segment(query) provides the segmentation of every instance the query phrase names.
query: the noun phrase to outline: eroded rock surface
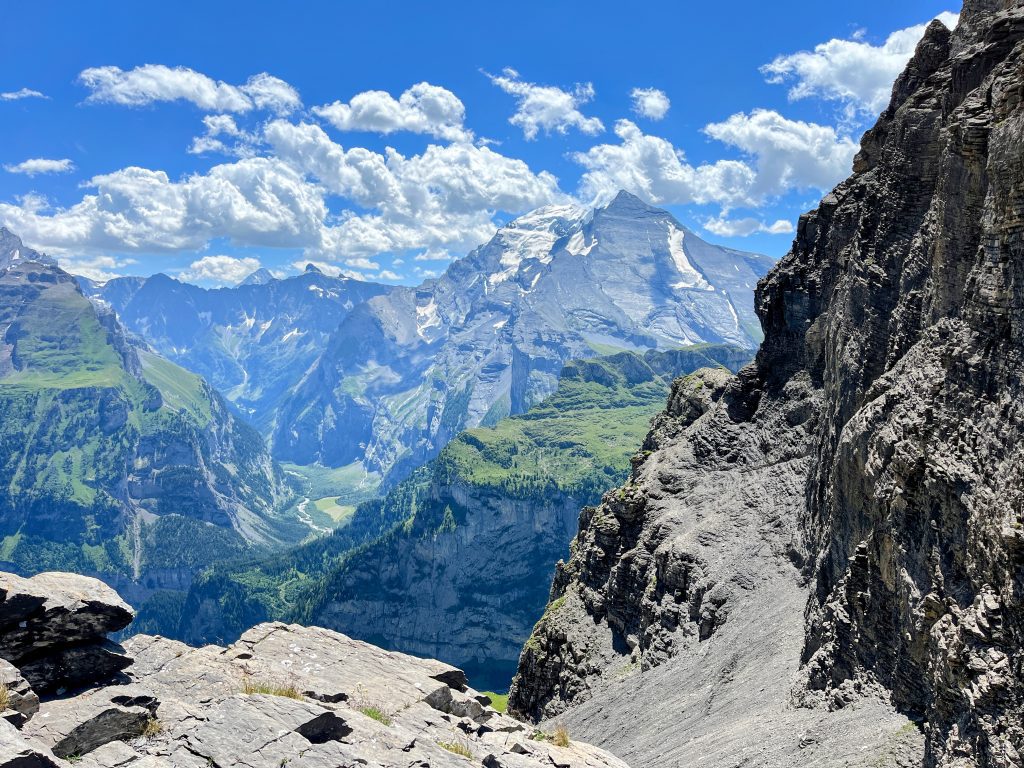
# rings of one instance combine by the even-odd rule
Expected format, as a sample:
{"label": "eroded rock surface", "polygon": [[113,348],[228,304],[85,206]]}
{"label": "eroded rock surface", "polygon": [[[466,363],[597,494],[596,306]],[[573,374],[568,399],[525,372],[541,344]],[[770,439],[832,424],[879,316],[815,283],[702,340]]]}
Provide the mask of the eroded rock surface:
{"label": "eroded rock surface", "polygon": [[16,728],[7,721],[0,719],[0,766],[7,768],[57,768],[62,765],[62,761],[58,760],[46,747],[37,743],[33,743],[23,738]]}
{"label": "eroded rock surface", "polygon": [[[160,637],[138,635],[127,641],[124,656],[133,662],[117,680],[68,695],[47,695],[29,719],[14,718],[21,730],[0,718],[0,768],[46,768],[80,762],[87,768],[233,768],[279,768],[283,766],[407,768],[414,766],[451,767],[470,764],[507,767],[627,768],[626,764],[602,750],[575,741],[559,747],[537,730],[492,709],[489,699],[471,688],[463,671],[443,663],[387,651],[328,630],[276,623],[256,626],[230,647],[193,647]],[[1,574],[9,599],[0,605],[0,615],[21,617],[14,623],[1,623],[0,648],[32,649],[32,654],[49,653],[63,642],[55,627],[63,627],[68,636],[93,641],[101,627],[120,625],[132,611],[100,582],[83,577],[50,573],[35,584]],[[43,680],[39,688],[54,691],[54,683]],[[0,673],[14,679],[14,672],[4,666]]]}
{"label": "eroded rock surface", "polygon": [[20,726],[39,710],[39,698],[17,668],[0,658],[0,685],[6,693],[6,707],[3,711],[2,717],[14,725]]}
{"label": "eroded rock surface", "polygon": [[853,174],[801,220],[792,252],[758,285],[757,307],[766,335],[757,359],[704,408],[699,392],[679,390],[649,440],[650,457],[639,456],[631,482],[583,515],[571,559],[556,575],[548,611],[523,652],[510,706],[536,719],[559,715],[586,736],[640,765],[823,765],[1021,766],[1024,752],[1024,609],[1024,533],[1021,441],[1024,352],[1024,4],[1017,0],[968,0],[954,33],[934,21],[893,91],[892,103],[863,141]]}

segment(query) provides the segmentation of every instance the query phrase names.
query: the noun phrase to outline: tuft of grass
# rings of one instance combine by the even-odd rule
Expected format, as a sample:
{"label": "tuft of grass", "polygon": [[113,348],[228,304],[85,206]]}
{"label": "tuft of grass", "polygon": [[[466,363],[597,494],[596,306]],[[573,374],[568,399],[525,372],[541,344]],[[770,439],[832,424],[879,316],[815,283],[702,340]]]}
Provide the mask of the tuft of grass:
{"label": "tuft of grass", "polygon": [[564,604],[566,600],[566,596],[562,595],[551,602],[547,608],[547,613],[553,613],[558,611]]}
{"label": "tuft of grass", "polygon": [[560,747],[568,747],[570,744],[570,739],[568,729],[563,725],[558,725],[550,736],[552,743]]}
{"label": "tuft of grass", "polygon": [[466,744],[459,742],[437,742],[440,747],[448,751],[466,758],[472,759],[473,756],[471,751]]}
{"label": "tuft of grass", "polygon": [[253,680],[247,679],[243,684],[243,693],[248,695],[255,694],[260,694],[277,696],[299,700],[304,698],[302,694],[294,684],[280,684],[264,680]]}
{"label": "tuft of grass", "polygon": [[141,735],[146,738],[152,738],[163,732],[164,728],[163,724],[159,720],[154,717],[150,717],[147,721],[144,727]]}
{"label": "tuft of grass", "polygon": [[356,707],[363,714],[387,726],[392,725],[392,719],[384,710],[377,706],[369,705]]}
{"label": "tuft of grass", "polygon": [[11,696],[9,690],[5,684],[0,683],[0,712],[6,710],[10,705]]}
{"label": "tuft of grass", "polygon": [[509,699],[509,694],[501,694],[487,691],[489,692],[481,692],[491,700],[491,707],[502,714],[506,713]]}

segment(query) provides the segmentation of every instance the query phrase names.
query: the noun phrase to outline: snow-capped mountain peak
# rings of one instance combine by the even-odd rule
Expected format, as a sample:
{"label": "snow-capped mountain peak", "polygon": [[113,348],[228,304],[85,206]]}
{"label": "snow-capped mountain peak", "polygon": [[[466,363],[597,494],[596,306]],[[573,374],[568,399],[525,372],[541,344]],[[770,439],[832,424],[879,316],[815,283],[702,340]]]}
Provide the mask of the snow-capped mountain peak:
{"label": "snow-capped mountain peak", "polygon": [[487,422],[497,414],[520,413],[551,392],[565,361],[611,350],[671,349],[699,342],[754,348],[759,340],[759,325],[754,310],[753,287],[773,262],[768,257],[727,249],[703,241],[669,214],[623,192],[604,206],[591,209],[573,205],[548,206],[521,216],[499,229],[489,241],[450,265],[443,275],[414,289],[400,289],[367,302],[345,319],[279,419],[273,440],[278,457],[301,463],[316,461],[337,466],[358,460],[369,471],[397,477],[436,453],[458,429]]}

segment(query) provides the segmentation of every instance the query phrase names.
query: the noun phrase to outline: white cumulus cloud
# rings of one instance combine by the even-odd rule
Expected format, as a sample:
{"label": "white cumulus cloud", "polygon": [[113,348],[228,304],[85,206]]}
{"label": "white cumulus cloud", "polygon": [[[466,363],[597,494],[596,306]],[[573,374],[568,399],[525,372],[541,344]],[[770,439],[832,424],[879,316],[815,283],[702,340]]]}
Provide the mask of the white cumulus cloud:
{"label": "white cumulus cloud", "polygon": [[371,213],[342,215],[340,222],[325,232],[325,250],[338,254],[372,254],[418,248],[469,248],[490,237],[494,230],[493,215],[496,211],[525,211],[566,197],[559,191],[557,179],[546,171],[535,175],[523,161],[506,157],[489,148],[462,143],[443,146],[431,145],[421,154],[405,156],[391,148],[380,154],[358,146],[347,150],[332,140],[319,126],[278,120],[268,125],[264,136],[276,156],[316,180],[331,192],[351,200]]}
{"label": "white cumulus cloud", "polygon": [[614,129],[621,143],[597,145],[572,157],[586,169],[580,184],[580,196],[586,200],[605,200],[619,189],[625,189],[654,204],[718,204],[725,208],[762,205],[768,198],[793,190],[810,189],[827,190],[848,175],[857,146],[849,137],[839,135],[833,127],[786,119],[774,111],[756,110],[748,115],[740,112],[723,122],[707,125],[704,130],[710,136],[741,151],[745,160],[724,159],[695,166],[687,162],[685,155],[666,139],[645,134],[637,125],[627,120],[619,120]]}
{"label": "white cumulus cloud", "polygon": [[572,128],[588,135],[595,135],[604,131],[604,124],[596,117],[586,117],[579,108],[592,100],[595,94],[592,83],[577,84],[570,92],[554,86],[544,86],[523,81],[514,69],[506,68],[501,75],[487,75],[493,83],[516,99],[518,109],[508,122],[521,128],[526,139],[534,140],[542,129],[546,133],[556,132],[564,135]]}
{"label": "white cumulus cloud", "polygon": [[[331,139],[319,125],[274,119],[259,132],[258,154],[215,165],[207,171],[172,180],[165,171],[130,166],[83,182],[86,192],[77,203],[58,208],[36,194],[0,204],[0,221],[24,237],[27,242],[57,255],[198,251],[220,237],[238,246],[302,249],[308,258],[341,262],[353,269],[380,269],[370,259],[377,254],[429,249],[468,250],[493,235],[497,213],[518,213],[565,198],[554,175],[534,172],[524,162],[469,143],[429,146],[420,154],[404,155],[390,148],[381,153],[358,147],[347,149]],[[211,115],[207,132],[223,138],[239,132],[234,121]]]}
{"label": "white cumulus cloud", "polygon": [[226,237],[241,245],[273,247],[306,247],[319,242],[327,212],[321,189],[308,183],[288,165],[271,158],[247,158],[234,163],[215,166],[206,174],[196,174],[179,181],[171,180],[165,172],[136,167],[129,167],[90,179],[83,186],[91,191],[69,208],[51,208],[38,196],[20,200],[20,204],[0,203],[0,220],[24,239],[56,254],[71,252],[150,251],[200,250],[211,238]]}
{"label": "white cumulus cloud", "polygon": [[40,91],[24,87],[18,90],[7,92],[0,92],[0,101],[12,101],[30,98],[36,98],[47,99],[48,97]]}
{"label": "white cumulus cloud", "polygon": [[136,263],[134,259],[127,259],[106,255],[88,257],[74,256],[62,256],[59,260],[60,266],[67,272],[98,282],[104,282],[111,279],[122,276],[122,268]]}
{"label": "white cumulus cloud", "polygon": [[105,66],[86,69],[79,74],[79,81],[91,91],[87,101],[132,106],[142,106],[158,102],[187,101],[206,111],[244,113],[257,108],[283,114],[294,111],[302,105],[297,91],[284,81],[265,73],[254,75],[243,85],[234,85],[215,80],[204,74],[188,68],[148,64],[127,71],[115,66]]}
{"label": "white cumulus cloud", "polygon": [[205,115],[203,121],[205,133],[194,138],[187,151],[192,154],[218,153],[243,157],[255,155],[255,145],[260,141],[256,134],[241,129],[237,124],[234,117],[228,114]]}
{"label": "white cumulus cloud", "polygon": [[656,121],[663,119],[668,113],[670,106],[670,101],[668,97],[663,91],[653,88],[634,88],[631,93],[631,98],[633,102],[633,111],[641,117]]}
{"label": "white cumulus cloud", "polygon": [[586,169],[580,183],[580,196],[586,201],[599,202],[609,199],[620,189],[625,189],[654,204],[697,204],[714,203],[733,205],[747,202],[755,180],[755,172],[742,161],[722,160],[712,164],[694,166],[687,162],[683,153],[665,139],[644,134],[638,126],[628,120],[619,120],[614,129],[621,143],[596,145],[585,152],[576,153],[572,158]]}
{"label": "white cumulus cloud", "polygon": [[396,99],[387,92],[375,90],[357,94],[347,103],[337,101],[331,104],[312,108],[313,112],[339,130],[346,131],[365,131],[386,134],[401,131],[424,134],[451,141],[472,140],[472,133],[464,128],[465,108],[460,99],[449,90],[423,81],[408,89]]}
{"label": "white cumulus cloud", "polygon": [[254,257],[235,257],[228,255],[208,255],[192,262],[186,270],[181,271],[178,275],[179,279],[190,282],[201,282],[219,285],[236,285],[261,267],[261,261]]}
{"label": "white cumulus cloud", "polygon": [[[911,57],[928,24],[919,24],[891,33],[881,45],[872,45],[856,36],[852,39],[833,39],[819,44],[811,51],[803,51],[779,56],[761,69],[771,83],[791,83],[789,97],[793,100],[816,97],[839,102],[844,108],[849,119],[859,114],[876,115],[887,107],[893,83]],[[936,17],[948,27],[956,27],[959,15],[945,11]]]}
{"label": "white cumulus cloud", "polygon": [[823,191],[831,188],[850,173],[858,145],[851,137],[840,135],[834,127],[802,121],[790,120],[772,110],[756,109],[749,114],[739,113],[720,123],[709,124],[704,130],[709,136],[738,149],[752,159],[756,172],[756,179],[750,191],[751,200],[757,201],[792,190],[814,189]]}
{"label": "white cumulus cloud", "polygon": [[414,262],[448,262],[452,260],[452,256],[447,250],[439,248],[428,249],[415,255]]}
{"label": "white cumulus cloud", "polygon": [[74,170],[74,163],[69,159],[31,158],[16,164],[8,164],[3,167],[8,173],[22,174],[32,176],[43,174],[66,173]]}
{"label": "white cumulus cloud", "polygon": [[725,237],[743,237],[761,233],[772,234],[790,234],[795,231],[792,222],[784,219],[777,220],[773,223],[769,224],[757,218],[749,217],[734,219],[730,219],[723,216],[706,220],[703,226],[705,230],[713,234]]}

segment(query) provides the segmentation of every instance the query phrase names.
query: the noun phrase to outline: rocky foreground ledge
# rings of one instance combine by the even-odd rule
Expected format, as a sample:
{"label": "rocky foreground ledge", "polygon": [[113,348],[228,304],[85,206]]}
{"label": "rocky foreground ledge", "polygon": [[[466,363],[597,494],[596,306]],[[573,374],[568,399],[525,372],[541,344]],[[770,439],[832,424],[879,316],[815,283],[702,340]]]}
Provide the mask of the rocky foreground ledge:
{"label": "rocky foreground ledge", "polygon": [[83,768],[215,768],[353,767],[388,768],[484,766],[488,768],[628,768],[622,761],[595,747],[543,733],[494,710],[489,699],[470,688],[464,672],[447,664],[386,651],[328,630],[275,623],[256,626],[231,646],[195,648],[160,637],[137,635],[121,646],[106,637],[130,624],[134,612],[112,590],[94,578],[51,572],[27,579],[0,572],[0,768],[51,768],[75,764]]}

